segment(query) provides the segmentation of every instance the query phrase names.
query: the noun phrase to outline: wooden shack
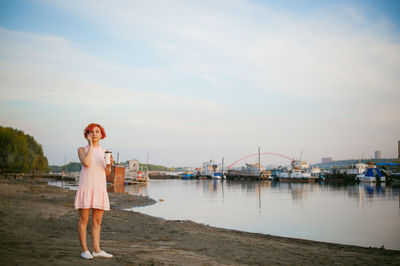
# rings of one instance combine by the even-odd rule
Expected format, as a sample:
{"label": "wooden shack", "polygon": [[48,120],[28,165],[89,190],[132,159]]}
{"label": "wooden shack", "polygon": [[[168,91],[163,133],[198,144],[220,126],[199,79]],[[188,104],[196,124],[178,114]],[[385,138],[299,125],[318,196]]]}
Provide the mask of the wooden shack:
{"label": "wooden shack", "polygon": [[123,185],[124,184],[125,172],[125,167],[112,165],[112,169],[111,174],[106,177],[107,183]]}

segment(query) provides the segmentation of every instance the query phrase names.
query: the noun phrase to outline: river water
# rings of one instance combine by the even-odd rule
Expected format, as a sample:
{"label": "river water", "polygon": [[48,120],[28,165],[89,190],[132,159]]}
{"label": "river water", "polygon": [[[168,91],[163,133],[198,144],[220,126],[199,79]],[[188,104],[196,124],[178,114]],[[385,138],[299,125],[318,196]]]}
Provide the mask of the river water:
{"label": "river water", "polygon": [[217,227],[282,236],[370,247],[382,247],[400,250],[400,186],[379,185],[373,184],[343,185],[331,185],[320,183],[289,183],[269,181],[260,182],[256,181],[198,180],[173,180],[151,180],[148,185],[124,186],[123,191],[130,194],[148,196],[159,202],[149,206],[132,208],[132,210],[153,216],[176,220],[189,220]]}

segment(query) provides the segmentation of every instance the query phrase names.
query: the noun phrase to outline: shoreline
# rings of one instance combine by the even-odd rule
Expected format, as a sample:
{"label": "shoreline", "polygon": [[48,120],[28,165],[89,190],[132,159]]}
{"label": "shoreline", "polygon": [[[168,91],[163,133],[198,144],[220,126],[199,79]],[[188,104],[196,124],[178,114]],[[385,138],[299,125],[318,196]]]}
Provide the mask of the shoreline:
{"label": "shoreline", "polygon": [[[109,193],[111,206],[111,211],[105,211],[102,228],[102,249],[115,255],[114,259],[95,259],[95,264],[106,265],[122,264],[159,265],[257,265],[265,264],[306,265],[335,264],[400,265],[400,251],[380,248],[371,248],[262,234],[214,227],[186,220],[167,220],[124,209],[132,207],[144,206],[157,202],[148,197],[114,193]],[[74,191],[49,185],[45,182],[37,179],[10,179],[0,178],[0,261],[0,265],[16,265],[23,264],[42,265],[46,264],[79,265],[92,262],[79,258],[80,247],[76,231],[78,216],[73,207]],[[91,251],[91,234],[89,221],[88,230],[88,246]]]}

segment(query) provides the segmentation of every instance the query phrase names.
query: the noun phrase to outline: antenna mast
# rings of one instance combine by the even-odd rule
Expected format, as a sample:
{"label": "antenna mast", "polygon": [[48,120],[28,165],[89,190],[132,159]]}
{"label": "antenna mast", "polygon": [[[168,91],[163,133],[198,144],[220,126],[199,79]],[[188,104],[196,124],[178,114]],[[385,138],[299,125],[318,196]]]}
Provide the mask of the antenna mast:
{"label": "antenna mast", "polygon": [[302,155],[304,148],[303,146],[301,149],[300,157],[299,161],[300,159],[300,163],[301,161]]}

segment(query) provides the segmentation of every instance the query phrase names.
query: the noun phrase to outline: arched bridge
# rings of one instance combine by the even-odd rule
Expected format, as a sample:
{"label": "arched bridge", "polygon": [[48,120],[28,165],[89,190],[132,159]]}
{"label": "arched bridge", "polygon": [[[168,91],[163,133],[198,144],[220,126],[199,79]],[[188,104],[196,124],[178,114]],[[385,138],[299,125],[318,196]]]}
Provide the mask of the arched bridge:
{"label": "arched bridge", "polygon": [[[280,154],[276,153],[264,152],[259,154],[262,155],[272,155],[280,157],[287,159],[291,161],[293,161],[293,158],[291,158],[287,156]],[[254,156],[258,156],[258,153],[254,153],[256,154],[251,154],[244,157],[238,160],[237,160],[231,164],[227,166],[228,169],[232,168],[235,164],[243,160]]]}

